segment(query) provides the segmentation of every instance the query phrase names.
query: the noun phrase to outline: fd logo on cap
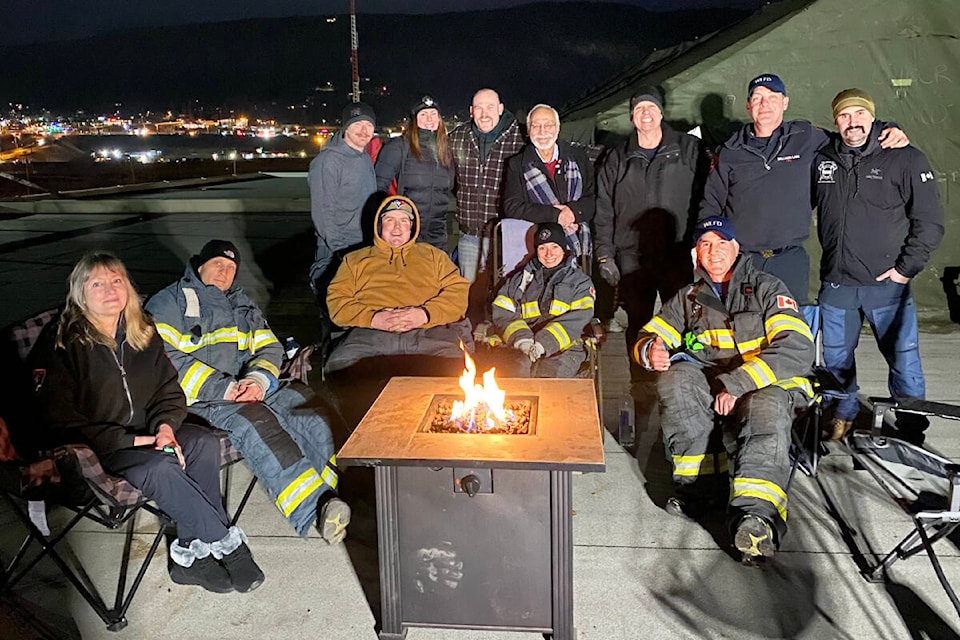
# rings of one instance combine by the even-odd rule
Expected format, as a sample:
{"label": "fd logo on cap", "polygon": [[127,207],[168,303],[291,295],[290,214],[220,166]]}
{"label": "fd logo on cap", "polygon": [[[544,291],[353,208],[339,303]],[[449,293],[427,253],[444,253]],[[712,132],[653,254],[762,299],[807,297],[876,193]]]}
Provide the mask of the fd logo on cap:
{"label": "fd logo on cap", "polygon": [[549,229],[541,229],[538,235],[538,239],[542,241],[549,239],[551,237],[551,233]]}
{"label": "fd logo on cap", "polygon": [[351,117],[362,115],[362,111],[360,107],[356,106],[351,109],[350,113]]}

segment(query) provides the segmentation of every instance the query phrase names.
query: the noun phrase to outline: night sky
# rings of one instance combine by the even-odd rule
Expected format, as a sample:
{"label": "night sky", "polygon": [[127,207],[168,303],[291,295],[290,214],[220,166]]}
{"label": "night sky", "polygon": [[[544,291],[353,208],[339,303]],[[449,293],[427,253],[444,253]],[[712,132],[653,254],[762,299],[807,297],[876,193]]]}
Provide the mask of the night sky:
{"label": "night sky", "polygon": [[[7,25],[0,39],[0,47],[5,46],[79,38],[124,28],[187,24],[202,22],[218,22],[261,17],[268,18],[346,13],[349,6],[348,0],[273,0],[269,2],[246,0],[166,0],[162,3],[149,0],[4,0],[4,21]],[[432,13],[500,8],[528,4],[534,0],[356,0],[358,13]],[[612,0],[620,3],[636,5],[651,10],[677,10],[686,8],[715,7],[755,8],[765,4],[764,0]]]}

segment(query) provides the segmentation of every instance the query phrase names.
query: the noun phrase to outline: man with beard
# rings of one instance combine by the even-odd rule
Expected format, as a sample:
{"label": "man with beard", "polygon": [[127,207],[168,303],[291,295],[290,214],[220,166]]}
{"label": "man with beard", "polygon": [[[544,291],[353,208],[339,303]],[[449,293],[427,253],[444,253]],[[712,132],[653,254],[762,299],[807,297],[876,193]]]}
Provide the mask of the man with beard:
{"label": "man with beard", "polygon": [[[819,151],[814,160],[814,198],[818,209],[818,234],[822,246],[820,303],[825,366],[842,382],[848,395],[838,403],[828,436],[835,440],[844,437],[858,411],[855,353],[864,317],[868,320],[879,348],[889,367],[888,385],[891,396],[924,399],[925,383],[919,355],[917,318],[909,281],[924,269],[944,234],[944,218],[934,174],[924,154],[910,146],[900,149],[883,149],[880,144],[881,135],[874,123],[875,103],[865,91],[849,88],[835,96],[831,109],[841,137]],[[896,418],[901,437],[919,443],[929,422],[923,417],[903,413]]]}
{"label": "man with beard", "polygon": [[523,152],[508,159],[504,184],[504,217],[521,219],[536,223],[555,222],[562,227],[575,254],[579,256],[584,253],[579,238],[580,225],[588,222],[594,217],[595,203],[594,168],[583,149],[558,139],[560,128],[559,113],[549,105],[537,104],[527,115],[527,130],[531,144],[524,147]]}
{"label": "man with beard", "polygon": [[488,239],[481,240],[485,224],[490,220],[498,217],[501,211],[500,201],[503,172],[507,158],[517,153],[523,147],[523,138],[516,118],[505,109],[496,91],[485,87],[475,93],[470,109],[471,122],[463,123],[450,134],[450,143],[456,162],[456,182],[457,216],[460,229],[458,244],[458,261],[461,274],[472,283],[484,263],[488,248]]}
{"label": "man with beard", "polygon": [[[764,73],[749,81],[746,109],[752,121],[731,136],[720,149],[707,179],[699,219],[719,215],[730,218],[737,226],[742,252],[754,261],[755,266],[780,278],[802,306],[808,302],[809,274],[809,256],[804,246],[811,224],[810,187],[809,173],[814,154],[831,140],[829,134],[805,120],[783,121],[789,102],[784,82],[775,74]],[[902,147],[909,143],[903,132],[893,126],[883,125],[880,138],[883,148]]]}

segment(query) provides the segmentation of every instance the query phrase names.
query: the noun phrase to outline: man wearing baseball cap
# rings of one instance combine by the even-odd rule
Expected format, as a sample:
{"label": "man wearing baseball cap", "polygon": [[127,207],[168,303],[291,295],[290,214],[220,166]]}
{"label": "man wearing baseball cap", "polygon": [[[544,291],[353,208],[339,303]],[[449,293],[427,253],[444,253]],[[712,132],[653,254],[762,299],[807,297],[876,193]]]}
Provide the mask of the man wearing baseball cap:
{"label": "man wearing baseball cap", "polygon": [[[890,367],[888,386],[891,397],[924,399],[925,383],[919,355],[917,318],[909,281],[925,268],[944,235],[944,219],[935,176],[924,154],[912,146],[901,149],[883,149],[879,142],[880,134],[875,122],[876,106],[869,94],[856,88],[842,91],[833,99],[832,112],[840,137],[817,152],[813,168],[815,200],[818,208],[818,234],[823,250],[820,268],[821,286],[819,294],[822,322],[824,364],[846,388],[847,396],[839,401],[827,437],[840,440],[850,427],[858,411],[855,353],[864,317],[868,320],[879,349]],[[928,421],[921,416],[898,413],[897,424],[901,438],[920,443]]]}
{"label": "man wearing baseball cap", "polygon": [[[701,220],[694,229],[696,265],[695,281],[665,303],[658,314],[644,326],[631,352],[635,361],[657,374],[661,426],[673,460],[673,477],[676,493],[666,504],[668,514],[690,517],[720,493],[728,497],[728,522],[735,546],[747,558],[774,555],[786,531],[790,431],[796,409],[805,406],[813,391],[804,376],[810,371],[814,356],[814,341],[794,298],[779,279],[757,269],[750,258],[740,254],[739,235],[729,217],[713,216]],[[722,424],[727,455],[709,453],[708,442],[714,427],[714,413],[726,417]],[[733,466],[732,485],[727,492],[727,456]]]}
{"label": "man wearing baseball cap", "polygon": [[[692,279],[689,251],[691,225],[695,219],[708,167],[698,138],[675,130],[663,122],[664,99],[658,88],[651,86],[640,86],[630,99],[631,119],[636,131],[625,142],[611,150],[598,170],[595,227],[595,249],[601,277],[612,287],[619,286],[619,299],[629,319],[625,335],[628,347],[634,342],[640,329],[652,316],[658,293],[662,301],[668,299]],[[631,362],[631,382],[639,382],[644,378],[642,370]]]}
{"label": "man wearing baseball cap", "polygon": [[[809,235],[811,220],[810,169],[814,154],[829,141],[829,134],[805,120],[783,121],[790,100],[783,80],[773,73],[764,73],[752,79],[747,86],[746,110],[752,121],[731,136],[720,149],[707,180],[699,217],[727,216],[737,224],[742,251],[750,257],[758,268],[776,275],[786,284],[794,298],[804,305],[808,300],[810,260],[804,245]],[[909,143],[903,132],[893,126],[881,125],[883,147],[902,147]]]}
{"label": "man wearing baseball cap", "polygon": [[176,370],[191,413],[228,432],[232,443],[244,456],[246,463],[299,535],[306,537],[314,524],[328,544],[343,541],[351,514],[349,506],[336,496],[339,479],[330,424],[309,386],[296,381],[279,381],[284,350],[257,304],[234,282],[242,259],[236,246],[228,240],[210,240],[189,262],[181,279],[154,295],[145,307],[153,316],[167,353]]}

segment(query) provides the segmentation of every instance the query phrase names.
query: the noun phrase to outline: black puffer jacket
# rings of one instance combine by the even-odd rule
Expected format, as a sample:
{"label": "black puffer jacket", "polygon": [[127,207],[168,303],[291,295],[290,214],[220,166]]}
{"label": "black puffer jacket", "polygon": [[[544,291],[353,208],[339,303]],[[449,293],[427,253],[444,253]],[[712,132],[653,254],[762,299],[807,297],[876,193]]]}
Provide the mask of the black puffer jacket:
{"label": "black puffer jacket", "polygon": [[417,240],[428,243],[446,252],[446,215],[453,201],[454,167],[452,162],[444,167],[437,159],[435,149],[435,133],[420,131],[420,146],[422,159],[418,161],[411,152],[408,141],[402,137],[390,141],[380,150],[375,167],[378,191],[386,191],[393,179],[398,181],[398,193],[411,199],[420,211],[421,227]]}
{"label": "black puffer jacket", "polygon": [[821,262],[821,281],[850,286],[869,286],[878,284],[874,278],[893,267],[903,276],[914,277],[923,270],[944,235],[944,215],[934,174],[925,155],[912,146],[896,149],[882,149],[879,144],[880,128],[875,122],[867,148],[857,154],[838,139],[819,151],[813,165],[813,184],[818,213],[818,234],[823,250]]}
{"label": "black puffer jacket", "polygon": [[640,257],[653,258],[680,247],[687,252],[689,248],[689,234],[701,196],[707,168],[698,139],[688,134],[676,132],[664,124],[661,146],[652,160],[648,160],[638,145],[637,134],[632,134],[627,141],[611,150],[598,171],[595,228],[595,254],[599,257],[616,257],[621,270],[626,274],[637,270]]}
{"label": "black puffer jacket", "polygon": [[86,443],[100,456],[119,449],[133,447],[136,435],[155,435],[160,425],[166,423],[176,432],[187,413],[185,399],[177,378],[177,373],[164,351],[162,339],[155,333],[144,351],[135,351],[121,336],[117,352],[98,344],[91,348],[69,340],[65,349],[54,348],[58,322],[53,322],[44,331],[32,352],[29,361],[37,389],[38,410],[44,425],[51,430],[51,444]]}

